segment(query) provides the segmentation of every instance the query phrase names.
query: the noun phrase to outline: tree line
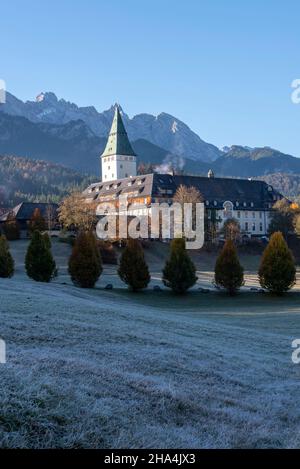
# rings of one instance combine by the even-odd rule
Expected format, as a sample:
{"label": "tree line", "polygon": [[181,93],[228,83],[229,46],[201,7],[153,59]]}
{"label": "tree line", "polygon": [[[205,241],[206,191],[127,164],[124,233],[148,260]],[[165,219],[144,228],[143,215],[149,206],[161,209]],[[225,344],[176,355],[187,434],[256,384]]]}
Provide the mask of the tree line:
{"label": "tree line", "polygon": [[[296,270],[294,258],[281,232],[276,232],[271,237],[261,259],[258,276],[261,287],[275,294],[280,295],[292,288],[296,280]],[[80,231],[76,239],[68,263],[68,271],[74,285],[83,288],[93,288],[100,277],[103,270],[101,254],[95,234],[90,231]],[[170,254],[163,269],[162,276],[163,284],[177,294],[184,294],[197,282],[196,268],[186,249],[185,239],[176,237],[171,243]],[[27,275],[35,281],[48,282],[57,275],[56,264],[51,251],[51,242],[47,233],[42,233],[37,227],[32,229],[31,238],[26,254],[25,265]],[[121,255],[118,270],[118,274],[121,280],[134,292],[147,288],[151,278],[149,270],[140,241],[136,239],[129,239]],[[224,289],[231,295],[235,295],[244,283],[244,269],[240,263],[236,247],[233,241],[228,239],[219,254],[215,265],[214,280],[216,287]],[[11,278],[14,273],[14,261],[11,255],[6,237],[3,234],[0,238],[0,278]]]}

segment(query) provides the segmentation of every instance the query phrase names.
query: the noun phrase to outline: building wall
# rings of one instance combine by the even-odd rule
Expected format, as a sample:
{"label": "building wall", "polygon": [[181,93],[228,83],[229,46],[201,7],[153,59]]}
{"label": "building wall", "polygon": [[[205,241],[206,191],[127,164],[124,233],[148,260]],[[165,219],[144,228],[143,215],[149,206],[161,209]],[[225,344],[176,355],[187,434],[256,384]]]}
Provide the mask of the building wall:
{"label": "building wall", "polygon": [[102,182],[126,178],[132,176],[136,176],[136,157],[132,156],[116,155],[106,156],[101,158],[102,172]]}
{"label": "building wall", "polygon": [[232,217],[227,217],[223,210],[217,210],[217,218],[221,220],[218,225],[218,230],[221,230],[225,222],[229,218],[233,218],[237,220],[240,224],[241,232],[245,234],[259,236],[263,236],[267,234],[271,216],[271,211],[250,209],[248,210],[232,210]]}

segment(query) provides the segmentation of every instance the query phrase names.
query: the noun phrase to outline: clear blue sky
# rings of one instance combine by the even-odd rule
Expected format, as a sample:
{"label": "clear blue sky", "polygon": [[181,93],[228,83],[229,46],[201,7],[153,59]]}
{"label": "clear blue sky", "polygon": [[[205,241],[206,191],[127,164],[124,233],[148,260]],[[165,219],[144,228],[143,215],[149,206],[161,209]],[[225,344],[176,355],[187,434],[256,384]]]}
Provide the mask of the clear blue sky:
{"label": "clear blue sky", "polygon": [[219,146],[233,143],[254,146],[268,145],[300,157],[300,106],[291,102],[291,82],[300,76],[300,2],[296,0],[184,0],[72,0],[8,0],[0,4],[0,78],[5,79],[8,90],[22,99],[32,99],[41,91],[54,91],[57,95],[80,105],[94,105],[102,111],[118,100],[130,116],[143,112],[157,114],[163,111],[174,115],[185,122],[204,139]]}

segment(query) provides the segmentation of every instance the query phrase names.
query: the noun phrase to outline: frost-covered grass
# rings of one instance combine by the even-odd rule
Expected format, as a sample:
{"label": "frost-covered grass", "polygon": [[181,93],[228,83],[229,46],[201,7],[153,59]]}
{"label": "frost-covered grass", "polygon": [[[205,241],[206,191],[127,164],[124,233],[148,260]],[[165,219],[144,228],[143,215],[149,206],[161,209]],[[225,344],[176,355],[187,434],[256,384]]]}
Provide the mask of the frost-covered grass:
{"label": "frost-covered grass", "polygon": [[23,273],[21,244],[12,248],[18,265],[16,276],[9,280],[0,280],[0,336],[7,342],[7,365],[0,365],[1,404],[0,409],[0,447],[123,447],[300,447],[300,366],[291,363],[291,341],[300,336],[300,295],[297,291],[281,299],[255,293],[244,293],[232,299],[218,293],[202,294],[195,292],[183,298],[177,298],[166,292],[131,294],[123,290],[81,290],[70,285],[64,271],[66,245],[54,247],[61,274],[54,283],[47,285],[31,282]]}

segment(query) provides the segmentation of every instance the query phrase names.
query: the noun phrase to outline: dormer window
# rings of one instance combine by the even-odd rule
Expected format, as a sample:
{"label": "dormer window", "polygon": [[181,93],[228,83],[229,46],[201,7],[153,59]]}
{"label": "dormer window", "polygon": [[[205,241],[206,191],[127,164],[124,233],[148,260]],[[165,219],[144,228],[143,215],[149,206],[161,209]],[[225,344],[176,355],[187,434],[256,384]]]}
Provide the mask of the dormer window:
{"label": "dormer window", "polygon": [[217,206],[217,201],[214,201],[214,206]]}

